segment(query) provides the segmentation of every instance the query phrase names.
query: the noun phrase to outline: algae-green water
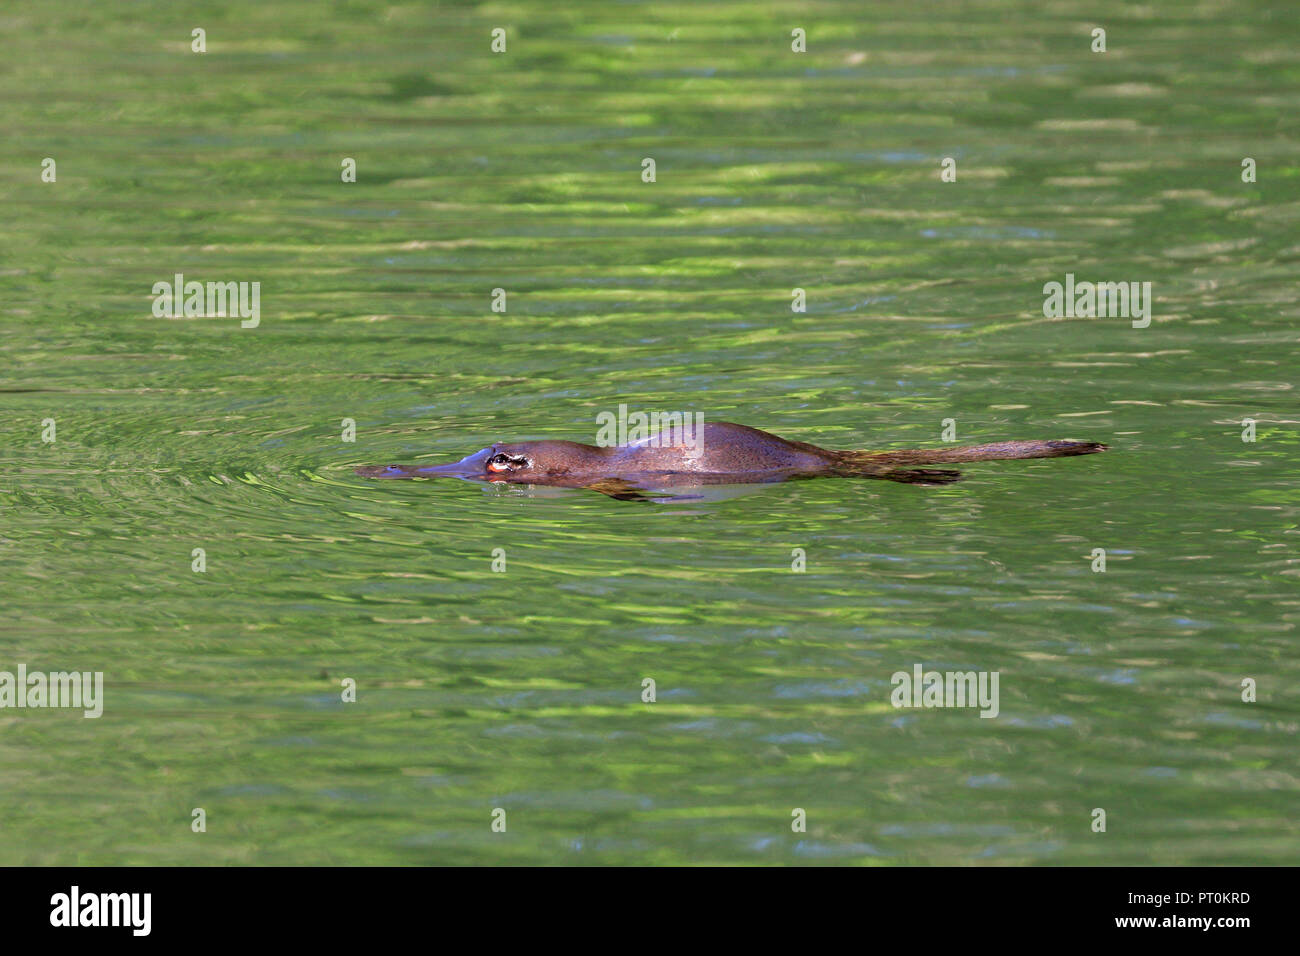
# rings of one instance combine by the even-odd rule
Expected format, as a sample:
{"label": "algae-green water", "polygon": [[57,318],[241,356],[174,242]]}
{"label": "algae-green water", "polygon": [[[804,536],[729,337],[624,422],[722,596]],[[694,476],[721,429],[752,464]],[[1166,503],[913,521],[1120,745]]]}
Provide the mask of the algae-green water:
{"label": "algae-green water", "polygon": [[[102,672],[102,717],[67,708],[0,708],[0,864],[1294,864],[1300,707],[1296,355],[1300,246],[1300,14],[1293,5],[1242,2],[1064,3],[71,3],[58,0],[0,14],[0,672]],[[965,481],[942,487],[831,479],[752,487],[736,497],[653,503],[453,481],[367,482],[357,465],[453,461],[495,440],[594,439],[599,413],[686,410],[834,448],[926,447],[1040,437],[1107,442],[1101,456],[964,465]],[[999,674],[1000,710],[894,707],[892,674],[923,670]],[[1044,284],[1076,281],[1151,283],[1150,321],[1045,316]],[[258,325],[227,314],[158,316],[153,287],[184,279],[260,284]]]}

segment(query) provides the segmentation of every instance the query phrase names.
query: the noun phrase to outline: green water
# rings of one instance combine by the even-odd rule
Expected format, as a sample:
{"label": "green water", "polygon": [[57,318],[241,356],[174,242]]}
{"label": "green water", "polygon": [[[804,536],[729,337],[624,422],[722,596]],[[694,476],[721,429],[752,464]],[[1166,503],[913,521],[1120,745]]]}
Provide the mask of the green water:
{"label": "green water", "polygon": [[[0,711],[0,863],[165,864],[475,863],[1108,864],[1297,862],[1297,729],[1300,725],[1296,356],[1300,246],[1300,14],[1295,6],[1244,3],[612,4],[177,3],[9,5],[0,29],[0,669],[104,671],[104,716],[54,709]],[[1092,458],[968,465],[966,482],[942,488],[832,479],[763,487],[727,500],[652,504],[452,482],[365,482],[356,465],[454,460],[494,440],[594,439],[598,412],[690,410],[836,448],[941,447],[942,420],[954,418],[959,442],[1068,437],[1111,444]],[[1000,714],[890,706],[891,674],[925,668],[1000,673]],[[150,287],[180,272],[196,280],[261,282],[260,326],[243,330],[237,317],[155,318]],[[1078,279],[1153,283],[1153,320],[1043,318],[1043,283]],[[792,28],[807,29],[808,53],[790,52]],[[1092,27],[1107,28],[1107,53],[1090,51]],[[192,28],[207,30],[207,53],[190,52]],[[507,53],[488,49],[496,26],[507,28]],[[942,158],[957,160],[957,182],[940,181]],[[41,182],[42,158],[57,160],[57,182]],[[791,289],[806,289],[807,312],[791,312]],[[1257,161],[1258,182],[1242,183],[1242,158]]]}

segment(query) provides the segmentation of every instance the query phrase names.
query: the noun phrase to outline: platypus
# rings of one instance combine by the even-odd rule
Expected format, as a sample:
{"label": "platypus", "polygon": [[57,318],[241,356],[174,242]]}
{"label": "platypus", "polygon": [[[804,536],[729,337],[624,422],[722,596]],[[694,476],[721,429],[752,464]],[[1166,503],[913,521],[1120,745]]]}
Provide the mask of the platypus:
{"label": "platypus", "polygon": [[356,468],[357,475],[373,478],[418,478],[453,477],[476,481],[586,488],[623,500],[654,500],[648,491],[686,486],[761,483],[830,476],[872,478],[926,485],[944,484],[961,479],[961,472],[911,466],[995,460],[1065,457],[1100,452],[1108,447],[1102,443],[1058,440],[1014,441],[964,447],[886,451],[839,451],[781,438],[759,429],[732,423],[704,423],[688,434],[662,433],[623,445],[602,447],[561,440],[495,443],[455,463],[428,467],[395,465]]}

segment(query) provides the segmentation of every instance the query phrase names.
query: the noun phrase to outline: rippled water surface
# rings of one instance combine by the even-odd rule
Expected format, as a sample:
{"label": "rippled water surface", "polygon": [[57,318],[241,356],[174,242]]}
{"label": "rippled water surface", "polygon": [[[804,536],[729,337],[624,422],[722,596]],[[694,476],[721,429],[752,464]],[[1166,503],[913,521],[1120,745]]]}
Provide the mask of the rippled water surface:
{"label": "rippled water surface", "polygon": [[[107,702],[99,721],[64,710],[0,710],[0,863],[318,864],[323,863],[1294,863],[1297,858],[1297,313],[1300,248],[1300,23],[1295,5],[1200,3],[677,4],[55,3],[5,9],[0,26],[0,670],[103,670]],[[938,447],[944,418],[963,442],[1066,437],[1110,443],[1104,456],[968,465],[966,482],[940,488],[832,479],[763,487],[725,500],[660,504],[455,482],[372,482],[352,474],[358,464],[454,460],[494,440],[595,439],[595,416],[622,403],[643,410],[690,410],[836,448]],[[916,665],[1000,673],[1000,715],[891,707],[891,675]],[[1043,318],[1043,284],[1063,277],[1153,283],[1153,322]],[[154,317],[149,290],[178,271],[193,279],[261,282],[261,320]],[[1092,27],[1108,29],[1108,52],[1090,52]],[[807,29],[808,53],[791,53],[792,28]],[[191,28],[207,30],[207,53],[190,52]],[[507,53],[489,52],[495,26],[507,28]],[[339,181],[344,156],[357,160],[357,183]],[[57,182],[40,181],[42,158],[57,160]],[[956,159],[957,182],[939,180],[942,158]],[[1258,681],[1258,702],[1241,702],[1243,678]]]}

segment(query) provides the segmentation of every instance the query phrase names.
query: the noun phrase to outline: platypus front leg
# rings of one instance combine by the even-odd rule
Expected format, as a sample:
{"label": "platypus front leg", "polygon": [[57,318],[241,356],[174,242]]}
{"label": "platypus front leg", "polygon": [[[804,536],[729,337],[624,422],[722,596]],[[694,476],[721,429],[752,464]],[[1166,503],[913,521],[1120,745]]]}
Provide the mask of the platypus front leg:
{"label": "platypus front leg", "polygon": [[707,495],[693,492],[674,493],[666,489],[661,490],[619,478],[606,478],[584,486],[584,490],[597,491],[617,500],[646,502],[665,504],[686,501],[707,500]]}
{"label": "platypus front leg", "polygon": [[605,478],[581,487],[587,490],[599,492],[617,500],[628,501],[656,501],[657,496],[645,494],[645,489],[640,487],[629,481],[619,478]]}

